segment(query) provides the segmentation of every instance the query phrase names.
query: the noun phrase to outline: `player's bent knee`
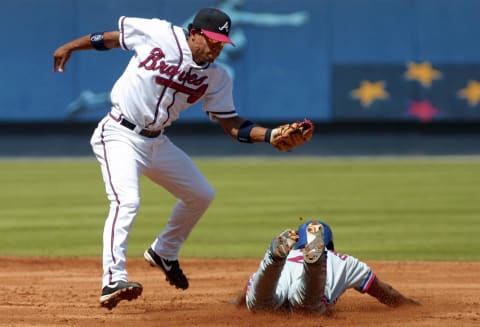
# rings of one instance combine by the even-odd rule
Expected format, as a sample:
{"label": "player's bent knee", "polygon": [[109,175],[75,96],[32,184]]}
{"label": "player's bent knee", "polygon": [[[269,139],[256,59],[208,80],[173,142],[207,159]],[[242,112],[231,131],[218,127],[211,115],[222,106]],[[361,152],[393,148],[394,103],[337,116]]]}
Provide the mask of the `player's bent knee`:
{"label": "player's bent knee", "polygon": [[208,187],[205,187],[201,193],[200,191],[198,195],[197,193],[198,198],[204,203],[208,205],[212,202],[215,196],[216,191],[215,190],[212,186],[208,185]]}
{"label": "player's bent knee", "polygon": [[209,185],[207,186],[209,187],[205,187],[200,190],[197,190],[190,201],[188,201],[190,205],[195,207],[200,210],[204,210],[209,207],[213,200],[215,195],[215,189]]}
{"label": "player's bent knee", "polygon": [[208,183],[203,183],[199,185],[197,183],[196,187],[192,187],[183,189],[181,193],[177,194],[177,197],[190,207],[201,207],[205,208],[209,206],[209,204],[213,201],[215,194],[215,189]]}

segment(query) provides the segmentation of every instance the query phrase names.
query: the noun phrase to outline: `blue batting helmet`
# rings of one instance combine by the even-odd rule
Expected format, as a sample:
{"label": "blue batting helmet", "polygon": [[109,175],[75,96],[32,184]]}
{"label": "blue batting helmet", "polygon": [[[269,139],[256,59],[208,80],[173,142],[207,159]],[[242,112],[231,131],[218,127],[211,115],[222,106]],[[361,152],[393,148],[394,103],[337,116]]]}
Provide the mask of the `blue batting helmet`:
{"label": "blue batting helmet", "polygon": [[297,232],[299,236],[299,240],[297,242],[295,246],[295,249],[299,249],[304,247],[307,243],[307,227],[311,222],[316,221],[320,223],[323,227],[324,231],[324,243],[327,249],[333,251],[334,249],[333,233],[330,227],[326,223],[319,220],[311,220],[306,222],[300,226]]}

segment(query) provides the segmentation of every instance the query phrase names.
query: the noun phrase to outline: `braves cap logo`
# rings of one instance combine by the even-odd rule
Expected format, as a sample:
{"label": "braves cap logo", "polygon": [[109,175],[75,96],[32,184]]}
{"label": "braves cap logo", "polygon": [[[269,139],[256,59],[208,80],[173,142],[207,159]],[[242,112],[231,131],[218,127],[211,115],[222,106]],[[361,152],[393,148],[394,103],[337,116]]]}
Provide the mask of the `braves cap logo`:
{"label": "braves cap logo", "polygon": [[219,30],[221,31],[225,30],[228,34],[229,30],[229,23],[230,22],[226,21],[223,26],[219,27]]}

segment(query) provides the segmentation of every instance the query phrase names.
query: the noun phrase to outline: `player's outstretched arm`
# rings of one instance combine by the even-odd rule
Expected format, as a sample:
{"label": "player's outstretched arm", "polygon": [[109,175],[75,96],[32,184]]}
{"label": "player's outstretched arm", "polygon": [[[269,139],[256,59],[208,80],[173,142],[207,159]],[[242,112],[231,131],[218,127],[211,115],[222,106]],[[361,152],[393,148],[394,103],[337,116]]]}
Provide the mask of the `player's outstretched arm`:
{"label": "player's outstretched arm", "polygon": [[367,293],[375,298],[382,303],[390,307],[398,307],[405,304],[420,305],[420,302],[410,298],[406,297],[396,290],[390,285],[381,281],[376,277]]}
{"label": "player's outstretched arm", "polygon": [[310,140],[312,136],[314,128],[313,123],[308,120],[282,125],[272,129],[263,127],[253,123],[241,117],[237,116],[232,118],[222,119],[217,119],[226,133],[241,142],[249,143],[264,142],[269,143],[280,151],[290,151],[295,147],[299,146]]}
{"label": "player's outstretched arm", "polygon": [[97,33],[89,34],[64,44],[55,50],[54,55],[54,61],[53,72],[64,72],[65,66],[71,55],[73,51],[94,49],[101,50],[106,50],[120,47],[119,38],[119,31],[113,31],[109,32]]}
{"label": "player's outstretched arm", "polygon": [[265,142],[265,139],[268,128],[262,127],[258,125],[254,124],[247,120],[239,116],[223,119],[217,119],[219,123],[222,128],[227,134],[241,142],[254,143],[261,142]]}

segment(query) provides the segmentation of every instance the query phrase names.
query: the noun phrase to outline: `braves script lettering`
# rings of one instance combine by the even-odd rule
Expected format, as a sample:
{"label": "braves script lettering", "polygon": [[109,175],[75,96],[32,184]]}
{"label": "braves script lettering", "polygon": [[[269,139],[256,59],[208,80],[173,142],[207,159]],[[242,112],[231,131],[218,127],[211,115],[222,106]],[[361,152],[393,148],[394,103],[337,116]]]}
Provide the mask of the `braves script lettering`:
{"label": "braves script lettering", "polygon": [[[147,70],[158,71],[160,74],[170,76],[170,78],[159,76],[155,78],[156,83],[160,85],[172,88],[178,91],[190,95],[187,99],[187,103],[193,103],[199,100],[204,94],[209,84],[202,84],[206,81],[207,76],[200,77],[196,74],[188,71],[184,71],[180,70],[179,66],[174,64],[169,64],[164,60],[165,56],[164,52],[159,48],[153,48],[148,56],[138,65]],[[173,81],[173,77],[177,77],[178,81],[185,82],[181,84]],[[186,84],[198,86],[198,88],[192,88],[185,85]]]}

